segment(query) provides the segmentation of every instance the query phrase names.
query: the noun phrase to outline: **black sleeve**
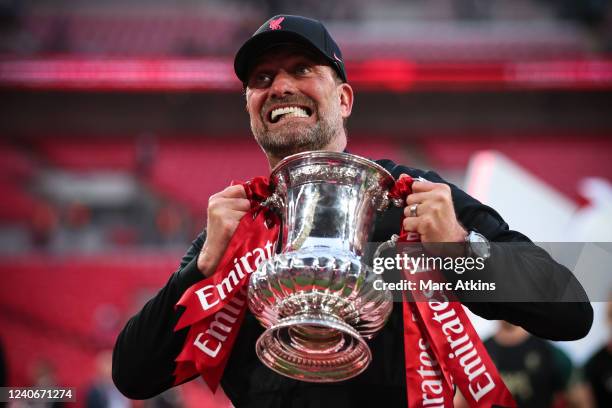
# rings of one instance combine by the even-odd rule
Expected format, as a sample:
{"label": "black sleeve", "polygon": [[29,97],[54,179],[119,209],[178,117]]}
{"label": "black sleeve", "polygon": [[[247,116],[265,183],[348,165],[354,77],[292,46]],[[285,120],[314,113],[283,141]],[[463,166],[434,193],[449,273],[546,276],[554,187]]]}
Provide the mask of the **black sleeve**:
{"label": "black sleeve", "polygon": [[[426,172],[385,162],[381,164],[390,170],[396,178],[403,172],[417,178],[421,176],[430,181],[448,184],[451,188],[453,202],[457,217],[466,229],[475,229],[486,237],[492,242],[491,255],[486,267],[477,278],[494,282],[503,282],[506,293],[495,293],[503,299],[529,299],[538,301],[465,301],[460,292],[456,294],[470,310],[481,317],[492,320],[504,320],[522,327],[536,336],[552,340],[574,340],[582,338],[588,334],[593,321],[593,312],[592,307],[582,286],[568,269],[554,260],[547,252],[533,243],[525,236],[519,232],[510,230],[508,225],[495,210],[481,203],[454,185],[447,182],[434,172]],[[449,274],[451,279],[457,279],[457,274]]]}
{"label": "black sleeve", "polygon": [[172,274],[165,286],[134,316],[129,320],[119,335],[114,348],[112,374],[115,385],[126,397],[133,399],[148,399],[173,386],[175,364],[174,360],[181,350],[188,332],[188,327],[175,333],[174,328],[183,310],[175,311],[174,307],[184,292],[192,285],[205,278],[197,268],[197,256],[203,244],[203,233],[194,241],[182,260],[178,271]]}
{"label": "black sleeve", "polygon": [[[520,232],[510,230],[508,225],[496,211],[480,202],[455,186],[451,184],[452,195],[458,218],[467,229],[474,229],[486,236],[492,243],[490,260],[482,273],[486,273],[484,280],[502,283],[494,295],[507,301],[486,302],[482,301],[464,303],[470,310],[487,319],[504,320],[524,328],[536,336],[552,340],[561,341],[577,340],[586,336],[590,330],[593,320],[593,310],[584,289],[568,268],[558,263],[544,250],[536,245]],[[431,180],[439,179],[444,182],[437,174],[430,172],[425,177]],[[518,301],[526,298],[530,301]]]}

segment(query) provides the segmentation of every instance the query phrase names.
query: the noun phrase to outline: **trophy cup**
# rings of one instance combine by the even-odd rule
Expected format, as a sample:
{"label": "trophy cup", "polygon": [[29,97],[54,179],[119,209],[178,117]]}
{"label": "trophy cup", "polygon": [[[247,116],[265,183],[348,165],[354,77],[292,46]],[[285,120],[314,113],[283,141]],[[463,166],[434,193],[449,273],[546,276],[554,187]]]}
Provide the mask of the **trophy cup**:
{"label": "trophy cup", "polygon": [[282,223],[279,236],[280,253],[260,264],[257,270],[252,273],[248,290],[248,302],[251,311],[266,329],[256,342],[256,352],[260,360],[271,369],[290,378],[314,382],[328,382],[341,381],[356,376],[366,369],[373,357],[365,340],[373,337],[385,324],[392,309],[392,297],[388,291],[374,290],[374,282],[381,278],[362,262],[365,247],[373,229],[376,213],[388,207],[387,192],[395,184],[391,174],[374,162],[351,154],[319,151],[295,154],[284,159],[272,171],[270,180],[275,189],[273,194],[264,204],[280,212]]}

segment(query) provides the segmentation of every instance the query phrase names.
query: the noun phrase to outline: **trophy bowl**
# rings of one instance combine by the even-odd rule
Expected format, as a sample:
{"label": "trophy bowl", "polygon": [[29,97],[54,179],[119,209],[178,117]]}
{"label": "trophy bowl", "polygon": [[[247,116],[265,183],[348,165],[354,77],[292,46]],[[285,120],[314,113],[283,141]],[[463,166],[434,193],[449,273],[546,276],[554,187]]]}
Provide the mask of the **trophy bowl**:
{"label": "trophy bowl", "polygon": [[361,157],[345,153],[317,151],[301,153],[287,157],[273,169],[270,179],[275,191],[266,203],[279,212],[282,223],[279,236],[280,253],[261,263],[251,276],[248,291],[249,309],[266,329],[256,342],[256,352],[260,360],[271,369],[290,378],[314,382],[332,382],[346,380],[359,374],[366,369],[372,358],[366,339],[372,338],[385,324],[392,310],[392,297],[388,291],[374,289],[374,282],[382,278],[361,261],[373,228],[377,212],[386,209],[389,201],[386,195],[395,182],[390,173],[376,163]]}

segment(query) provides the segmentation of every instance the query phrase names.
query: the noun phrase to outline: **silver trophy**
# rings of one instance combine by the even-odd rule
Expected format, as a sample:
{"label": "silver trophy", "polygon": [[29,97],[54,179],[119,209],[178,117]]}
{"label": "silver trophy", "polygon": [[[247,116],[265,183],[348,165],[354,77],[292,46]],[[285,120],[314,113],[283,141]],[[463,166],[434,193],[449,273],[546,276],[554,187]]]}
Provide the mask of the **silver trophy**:
{"label": "silver trophy", "polygon": [[270,180],[276,191],[265,203],[279,211],[282,221],[280,236],[281,252],[259,266],[250,279],[248,297],[250,310],[267,330],[259,338],[256,344],[256,353],[262,362],[276,372],[295,379],[314,382],[334,382],[354,377],[367,368],[372,357],[365,339],[370,339],[384,326],[392,310],[392,297],[388,291],[374,289],[374,282],[381,278],[362,262],[366,245],[373,229],[376,213],[388,207],[387,192],[395,182],[391,174],[374,162],[351,154],[319,151],[300,153],[286,158],[273,169]]}

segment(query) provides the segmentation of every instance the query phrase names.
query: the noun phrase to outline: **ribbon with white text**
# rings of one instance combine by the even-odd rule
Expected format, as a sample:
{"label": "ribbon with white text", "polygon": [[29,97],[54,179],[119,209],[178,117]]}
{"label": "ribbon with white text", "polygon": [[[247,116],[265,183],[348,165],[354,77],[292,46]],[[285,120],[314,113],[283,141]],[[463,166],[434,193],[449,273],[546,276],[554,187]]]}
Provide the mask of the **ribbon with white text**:
{"label": "ribbon with white text", "polygon": [[[516,405],[478,335],[474,329],[460,302],[450,301],[443,290],[414,290],[409,293],[404,292],[403,303],[404,341],[408,402],[408,407],[453,407],[454,383],[458,387],[470,407],[515,407]],[[390,197],[405,200],[412,190],[413,179],[409,176],[400,178],[390,193]],[[404,270],[404,278],[417,283],[413,286],[419,288],[418,280],[426,279],[441,282],[443,277],[436,271],[419,272]],[[402,229],[398,242],[400,251],[402,243],[417,243],[421,240],[418,234],[407,232]]]}
{"label": "ribbon with white text", "polygon": [[186,307],[175,327],[175,331],[190,326],[183,348],[176,359],[175,384],[179,384],[195,376],[199,373],[213,392],[217,388],[247,308],[247,286],[251,272],[256,270],[259,264],[272,256],[278,234],[279,224],[277,215],[260,204],[270,195],[269,187],[267,179],[259,177],[243,184],[248,198],[251,203],[251,208],[239,223],[217,268],[213,275],[191,286],[183,295],[176,306]]}

